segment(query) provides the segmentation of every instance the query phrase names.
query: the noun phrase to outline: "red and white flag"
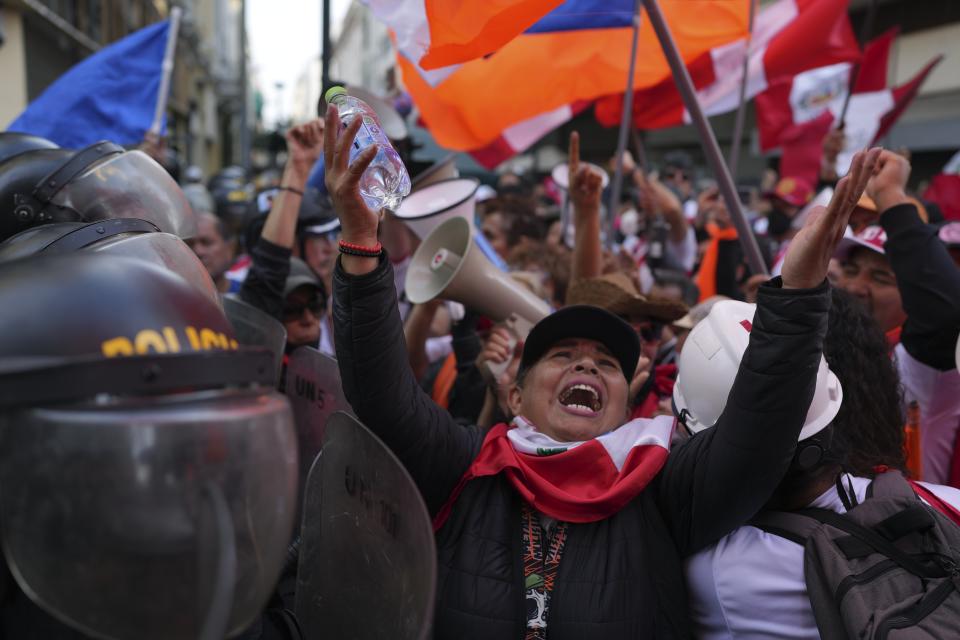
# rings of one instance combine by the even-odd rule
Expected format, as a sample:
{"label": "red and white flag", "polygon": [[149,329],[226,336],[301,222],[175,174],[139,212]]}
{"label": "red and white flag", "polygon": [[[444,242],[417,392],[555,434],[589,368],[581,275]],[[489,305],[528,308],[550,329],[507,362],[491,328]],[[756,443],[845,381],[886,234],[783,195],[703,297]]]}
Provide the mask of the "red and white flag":
{"label": "red and white flag", "polygon": [[[844,3],[833,0],[778,0],[757,14],[750,49],[750,61],[748,67],[748,99],[767,88],[770,83],[783,76],[791,76],[803,70],[836,62],[857,59],[859,51],[847,17]],[[687,64],[707,116],[737,109],[743,69],[743,58],[747,49],[747,38],[742,38],[716,48]],[[491,168],[528,148],[542,137],[568,121],[590,105],[591,101],[580,101],[525,120],[510,127],[494,142],[469,152],[480,165]],[[634,121],[639,129],[654,129],[680,125],[690,121],[673,79],[671,75],[659,83],[635,92]],[[623,93],[602,97],[595,102],[596,118],[604,126],[614,126],[621,121]]]}
{"label": "red and white flag", "polygon": [[[834,0],[778,0],[757,13],[751,41],[747,74],[747,100],[764,91],[773,84],[812,68],[856,60],[859,56],[859,48],[847,17],[845,3]],[[736,109],[739,105],[743,71],[743,59],[748,47],[747,39],[741,39],[716,48],[687,65],[702,107],[708,116],[722,114]],[[661,83],[635,93],[633,112],[635,126],[641,129],[654,129],[675,126],[690,122],[690,118],[671,77]],[[619,123],[622,115],[622,94],[606,96],[597,101],[595,111],[598,121],[605,126],[613,126]]]}
{"label": "red and white flag", "polygon": [[538,141],[544,136],[570,120],[591,105],[591,101],[578,101],[569,105],[565,105],[554,110],[534,117],[511,126],[504,130],[499,137],[487,146],[469,152],[476,162],[488,169],[492,169],[503,162],[526,150]]}
{"label": "red and white flag", "polygon": [[441,529],[464,486],[472,479],[503,474],[520,495],[538,511],[565,522],[590,522],[604,519],[619,511],[645,488],[665,464],[676,419],[667,415],[650,419],[635,419],[610,432],[583,442],[561,442],[549,437],[520,416],[510,425],[501,423],[488,432],[480,452],[434,519],[434,531]]}
{"label": "red and white flag", "polygon": [[[756,97],[756,110],[761,150],[767,151],[778,146],[784,148],[784,155],[795,154],[805,158],[811,156],[819,158],[825,121],[833,128],[843,109],[849,88],[852,65],[848,62],[813,69],[779,81]],[[870,146],[888,132],[916,96],[923,82],[941,60],[942,56],[933,59],[908,82],[898,87],[887,88],[887,71],[889,55],[897,30],[891,30],[870,42],[865,49],[855,87],[850,98],[844,124],[846,144],[837,161],[838,173],[845,174],[856,151]]]}

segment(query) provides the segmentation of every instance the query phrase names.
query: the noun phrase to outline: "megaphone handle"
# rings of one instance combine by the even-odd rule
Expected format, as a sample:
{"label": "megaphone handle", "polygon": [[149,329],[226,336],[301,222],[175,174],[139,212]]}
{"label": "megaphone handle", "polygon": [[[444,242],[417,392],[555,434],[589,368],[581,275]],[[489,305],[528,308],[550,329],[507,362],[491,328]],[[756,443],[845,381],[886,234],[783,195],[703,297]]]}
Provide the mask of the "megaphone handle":
{"label": "megaphone handle", "polygon": [[534,324],[514,313],[504,322],[510,333],[509,352],[512,356],[501,363],[496,363],[489,361],[484,362],[481,368],[481,374],[489,385],[496,384],[509,366],[512,360],[514,352],[520,340],[527,338]]}
{"label": "megaphone handle", "polygon": [[[488,360],[484,362],[481,368],[481,374],[489,386],[497,384],[511,362],[512,358],[509,358],[501,363],[496,363]],[[517,342],[515,338],[511,337],[511,341],[510,348],[511,352],[515,349]]]}

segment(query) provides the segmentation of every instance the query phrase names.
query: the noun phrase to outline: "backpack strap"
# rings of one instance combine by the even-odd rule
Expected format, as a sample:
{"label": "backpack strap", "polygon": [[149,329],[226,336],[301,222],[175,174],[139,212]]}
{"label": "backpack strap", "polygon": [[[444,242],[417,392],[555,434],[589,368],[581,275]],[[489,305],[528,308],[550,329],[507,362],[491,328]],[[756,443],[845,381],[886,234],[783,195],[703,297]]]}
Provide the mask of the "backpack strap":
{"label": "backpack strap", "polygon": [[910,485],[916,494],[944,516],[950,520],[956,525],[960,526],[960,511],[921,484],[913,480],[909,480]]}
{"label": "backpack strap", "polygon": [[760,529],[766,532],[789,540],[803,547],[809,538],[821,525],[820,521],[812,517],[800,513],[779,511],[761,511],[752,518],[747,524]]}
{"label": "backpack strap", "polygon": [[821,522],[849,534],[895,562],[903,568],[917,576],[930,579],[942,578],[949,575],[944,569],[925,566],[902,551],[891,542],[878,533],[853,521],[849,518],[828,509],[812,508],[802,511],[806,515],[815,518]]}

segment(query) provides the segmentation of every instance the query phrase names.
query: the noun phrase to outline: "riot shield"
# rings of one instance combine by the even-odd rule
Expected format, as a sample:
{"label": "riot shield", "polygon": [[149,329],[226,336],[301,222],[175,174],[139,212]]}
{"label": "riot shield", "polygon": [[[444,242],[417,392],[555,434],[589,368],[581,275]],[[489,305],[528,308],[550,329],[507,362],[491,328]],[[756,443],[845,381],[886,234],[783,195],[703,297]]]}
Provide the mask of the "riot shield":
{"label": "riot shield", "polygon": [[325,429],[323,449],[310,471],[305,491],[295,610],[306,638],[333,638],[418,640],[428,638],[432,624],[436,583],[436,550],[430,517],[416,485],[396,457],[378,438],[352,417],[338,412],[331,417]]}
{"label": "riot shield", "polygon": [[285,328],[282,323],[270,315],[232,295],[224,295],[222,299],[224,312],[233,328],[237,340],[241,345],[260,346],[268,348],[274,356],[275,370],[274,386],[279,382],[287,336]]}
{"label": "riot shield", "polygon": [[300,347],[291,353],[287,366],[284,390],[290,401],[294,411],[300,457],[300,487],[302,488],[315,458],[322,446],[324,430],[328,421],[335,411],[342,411],[354,415],[343,393],[336,360],[312,347]]}

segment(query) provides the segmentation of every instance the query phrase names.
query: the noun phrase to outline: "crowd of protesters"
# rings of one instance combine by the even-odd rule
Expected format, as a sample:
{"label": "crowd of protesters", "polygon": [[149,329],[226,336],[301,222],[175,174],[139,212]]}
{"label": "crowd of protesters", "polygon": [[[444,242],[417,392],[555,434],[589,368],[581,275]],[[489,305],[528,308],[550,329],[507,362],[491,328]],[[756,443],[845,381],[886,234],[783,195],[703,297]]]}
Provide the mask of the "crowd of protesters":
{"label": "crowd of protesters", "polygon": [[[188,241],[218,293],[239,298],[282,323],[286,333],[284,364],[295,349],[310,347],[337,359],[343,391],[360,420],[390,447],[411,474],[434,521],[439,567],[435,638],[819,637],[830,626],[804,572],[805,542],[754,517],[815,507],[835,513],[853,512],[897,471],[934,511],[948,541],[960,522],[960,349],[960,226],[912,192],[909,156],[875,148],[856,155],[845,177],[836,171],[842,131],[828,134],[818,185],[802,177],[766,172],[757,188],[742,188],[740,202],[768,272],[752,270],[721,192],[684,151],[668,152],[656,169],[619,159],[628,180],[614,211],[601,168],[581,162],[579,134],[571,134],[563,185],[548,176],[504,172],[475,191],[472,223],[509,273],[511,286],[529,291],[553,311],[523,337],[462,301],[408,302],[403,282],[420,240],[394,213],[369,211],[358,194],[358,178],[371,153],[346,161],[356,124],[343,128],[334,109],[324,117],[288,130],[286,165],[254,185],[240,169],[228,169],[206,183],[196,168],[186,170],[181,186],[195,213],[197,231]],[[931,638],[951,619],[935,604],[926,623]],[[266,623],[244,637],[285,637]],[[289,610],[291,595],[278,593],[272,607]],[[859,619],[837,604],[849,632]],[[946,545],[939,554],[960,560],[960,546]],[[921,588],[913,604],[928,602]]]}
{"label": "crowd of protesters", "polygon": [[[747,522],[757,510],[821,507],[842,513],[865,499],[872,479],[891,469],[924,483],[926,500],[960,523],[960,446],[960,381],[955,354],[960,326],[960,280],[955,223],[910,191],[910,158],[884,149],[858,159],[862,182],[841,181],[835,167],[842,132],[828,135],[819,183],[767,170],[758,187],[741,189],[741,204],[770,274],[752,272],[718,186],[682,151],[666,154],[657,171],[622,159],[628,183],[613,215],[613,238],[606,237],[609,195],[601,175],[579,161],[579,137],[571,135],[567,185],[557,185],[550,176],[505,172],[475,192],[474,227],[506,265],[516,286],[526,288],[556,311],[548,339],[534,333],[518,346],[507,328],[465,306],[438,298],[420,306],[407,303],[402,280],[419,240],[392,212],[376,215],[359,204],[339,146],[352,130],[334,138],[320,120],[289,130],[287,167],[246,240],[247,256],[227,268],[241,233],[205,214],[194,247],[222,291],[231,290],[285,322],[289,351],[306,344],[338,358],[345,392],[358,416],[397,453],[418,484],[437,527],[441,588],[434,630],[438,637],[795,637],[820,637],[803,576],[803,546]],[[675,448],[649,479],[626,493],[599,507],[600,515],[580,518],[577,505],[554,505],[541,493],[577,491],[564,482],[545,488],[536,465],[496,459],[497,430],[529,431],[556,450],[676,416],[662,446]],[[701,362],[719,388],[682,384],[682,356],[692,332],[724,300],[757,305],[751,333],[764,329],[778,349],[752,347],[751,370],[718,370]],[[524,392],[543,359],[557,359],[587,380],[610,364],[618,383],[578,398],[584,424],[605,413],[607,401],[626,404],[626,415],[606,416],[595,426],[563,432],[564,416],[524,406]],[[798,381],[800,342],[816,347],[806,357],[816,357],[822,352],[843,396],[809,436],[796,391],[813,386],[825,394],[823,379]],[[510,541],[522,523],[537,531],[523,558],[568,545],[550,588],[524,588],[511,582],[517,560]],[[810,300],[780,309],[769,287],[785,287],[802,273]],[[326,144],[326,191],[309,207],[311,168]],[[698,394],[717,406],[711,420],[677,404],[685,395]],[[371,258],[337,254],[337,240],[379,248]],[[827,285],[818,286],[810,237],[816,232]],[[822,454],[799,471],[793,447]],[[825,188],[834,195],[826,214],[812,202]],[[825,315],[802,330],[795,322],[815,308]],[[776,426],[789,436],[775,444],[759,434]],[[623,329],[636,341],[637,352],[623,357]],[[497,379],[484,374],[487,363],[510,364]],[[843,236],[830,237],[820,221],[832,216]],[[576,317],[584,307],[603,309],[605,315]],[[802,334],[799,344],[786,339],[783,332]],[[733,453],[731,442],[755,444]]]}
{"label": "crowd of protesters", "polygon": [[[475,195],[475,227],[507,266],[515,280],[556,309],[579,302],[616,307],[619,299],[636,300],[634,325],[643,344],[644,384],[637,384],[636,415],[641,418],[670,411],[669,400],[683,339],[714,301],[724,299],[755,302],[758,288],[769,276],[752,272],[715,181],[695,178],[702,173],[685,151],[667,153],[658,172],[638,168],[627,153],[623,164],[630,182],[614,216],[614,239],[592,232],[575,198],[549,177],[502,172],[494,185],[482,185]],[[959,390],[952,357],[960,311],[956,272],[957,222],[945,220],[935,204],[922,202],[909,190],[910,166],[907,156],[885,151],[884,160],[896,173],[896,183],[880,194],[863,193],[851,215],[849,229],[830,262],[829,282],[858,298],[887,336],[891,358],[898,365],[906,406],[921,404],[921,465],[911,470],[917,477],[960,485],[960,458],[954,459],[955,432],[960,421],[960,403],[943,401]],[[308,344],[334,356],[329,299],[341,225],[326,194],[302,203],[312,164],[319,159],[322,122],[290,130],[287,171],[262,188],[268,194],[248,230],[228,223],[228,216],[203,210],[192,245],[222,292],[234,292],[284,321],[291,336],[290,348]],[[445,408],[459,387],[451,384],[490,358],[506,358],[504,330],[460,307],[436,301],[414,308],[404,301],[403,273],[419,239],[389,212],[381,223],[380,239],[395,265],[410,362],[425,390]],[[792,238],[801,230],[817,193],[837,185],[836,154],[843,133],[832,131],[827,141],[819,184],[767,170],[759,187],[741,188],[742,205],[770,274],[778,275]],[[597,197],[599,216],[607,216],[608,188]],[[472,410],[454,417],[475,423],[480,415]],[[457,357],[455,345],[471,345]],[[562,216],[563,208],[574,209],[574,216]]]}

